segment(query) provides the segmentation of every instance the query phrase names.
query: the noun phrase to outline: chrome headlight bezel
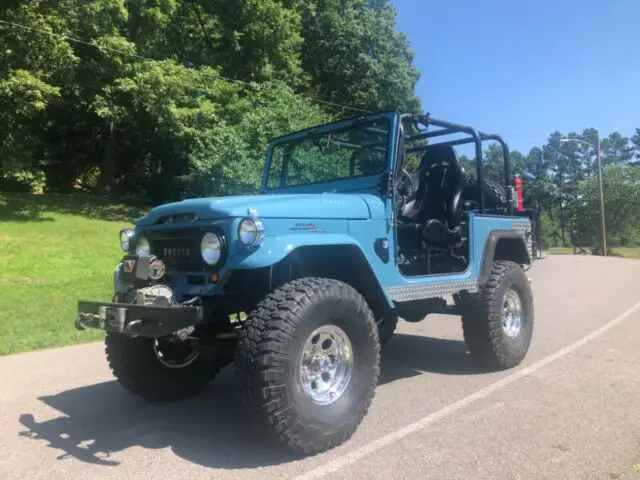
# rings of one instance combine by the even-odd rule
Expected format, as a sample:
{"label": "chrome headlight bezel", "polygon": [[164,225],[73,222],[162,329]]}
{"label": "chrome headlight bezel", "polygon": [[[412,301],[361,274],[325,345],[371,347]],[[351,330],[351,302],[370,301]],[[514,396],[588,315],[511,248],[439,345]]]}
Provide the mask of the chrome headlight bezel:
{"label": "chrome headlight bezel", "polygon": [[146,256],[150,255],[151,251],[151,246],[149,240],[142,234],[136,241],[135,251],[136,255],[141,256]]}
{"label": "chrome headlight bezel", "polygon": [[224,241],[222,236],[215,232],[212,231],[204,233],[200,242],[200,252],[202,260],[209,266],[215,266],[219,264],[223,257]]}
{"label": "chrome headlight bezel", "polygon": [[133,229],[124,229],[119,232],[119,237],[121,249],[125,252],[129,252],[131,248],[132,244],[131,243],[135,236],[135,233]]}
{"label": "chrome headlight bezel", "polygon": [[264,223],[260,219],[253,217],[246,217],[241,220],[238,226],[237,234],[239,242],[247,247],[258,243],[263,238],[265,231]]}

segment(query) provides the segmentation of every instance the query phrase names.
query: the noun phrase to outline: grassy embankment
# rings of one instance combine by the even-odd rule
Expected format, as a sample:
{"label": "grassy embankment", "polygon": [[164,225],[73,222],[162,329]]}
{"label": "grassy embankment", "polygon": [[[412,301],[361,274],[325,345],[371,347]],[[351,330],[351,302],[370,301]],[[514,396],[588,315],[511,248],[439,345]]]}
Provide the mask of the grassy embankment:
{"label": "grassy embankment", "polygon": [[117,234],[142,213],[145,209],[110,202],[86,195],[0,195],[0,355],[42,348],[92,341],[102,337],[98,331],[77,332],[73,326],[77,301],[81,299],[111,300],[112,292],[112,272],[122,255]]}
{"label": "grassy embankment", "polygon": [[[640,248],[626,247],[620,247],[612,249],[613,256],[634,259],[640,259]],[[570,247],[553,247],[545,252],[551,254],[565,255],[569,255],[573,254],[573,249]]]}

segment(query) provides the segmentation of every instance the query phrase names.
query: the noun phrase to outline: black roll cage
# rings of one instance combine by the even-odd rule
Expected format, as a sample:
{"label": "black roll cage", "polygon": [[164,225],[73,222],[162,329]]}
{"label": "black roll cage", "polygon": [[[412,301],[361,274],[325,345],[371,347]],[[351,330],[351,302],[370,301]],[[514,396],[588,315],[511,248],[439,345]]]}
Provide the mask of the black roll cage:
{"label": "black roll cage", "polygon": [[[401,136],[405,143],[424,138],[432,138],[455,134],[467,134],[469,137],[435,143],[453,146],[474,143],[475,147],[476,175],[480,194],[479,203],[479,210],[481,214],[485,212],[485,204],[483,192],[484,182],[482,141],[495,141],[499,143],[502,149],[504,162],[504,179],[507,198],[508,215],[513,215],[512,171],[509,148],[506,142],[498,134],[489,134],[476,130],[472,127],[432,118],[428,113],[424,115],[414,114],[401,114]],[[424,131],[411,135],[405,134],[403,124],[406,120],[416,125],[421,125],[425,127]],[[425,151],[431,144],[404,149],[404,153],[411,153]],[[429,130],[429,126],[437,126],[439,130]]]}

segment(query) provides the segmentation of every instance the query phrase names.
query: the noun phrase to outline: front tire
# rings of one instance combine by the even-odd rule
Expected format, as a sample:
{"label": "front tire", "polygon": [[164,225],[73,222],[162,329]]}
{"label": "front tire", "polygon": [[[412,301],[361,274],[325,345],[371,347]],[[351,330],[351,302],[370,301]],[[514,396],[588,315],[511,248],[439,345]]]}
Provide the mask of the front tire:
{"label": "front tire", "polygon": [[249,316],[245,322],[237,347],[234,365],[241,400],[278,439],[296,453],[313,455],[340,445],[350,438],[365,416],[373,398],[379,375],[380,351],[377,327],[372,313],[363,297],[347,284],[334,280],[315,278],[304,278],[287,283],[267,296]]}
{"label": "front tire", "polygon": [[531,343],[534,323],[534,314],[533,297],[528,279],[524,271],[518,264],[508,261],[494,261],[489,279],[473,297],[470,305],[465,308],[462,318],[464,338],[470,353],[481,365],[491,369],[506,369],[514,367],[521,363],[527,353]]}
{"label": "front tire", "polygon": [[[169,352],[169,347],[162,347],[167,340],[142,337],[129,337],[119,333],[107,333],[105,340],[105,347],[107,359],[113,374],[121,385],[131,393],[150,401],[173,401],[185,399],[200,393],[215,377],[221,366],[213,360],[201,354],[191,354],[187,351]],[[178,344],[177,349],[185,346]]]}

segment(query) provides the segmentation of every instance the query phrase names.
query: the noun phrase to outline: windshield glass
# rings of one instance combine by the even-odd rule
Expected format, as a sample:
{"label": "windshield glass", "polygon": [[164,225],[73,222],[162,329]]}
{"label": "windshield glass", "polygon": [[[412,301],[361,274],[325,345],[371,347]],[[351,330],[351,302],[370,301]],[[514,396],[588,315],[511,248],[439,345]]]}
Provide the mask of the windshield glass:
{"label": "windshield glass", "polygon": [[303,138],[288,140],[278,143],[272,149],[270,167],[267,178],[267,189],[275,189],[380,174],[386,166],[390,124],[388,119],[376,119],[353,124],[343,128],[322,132],[311,132]]}

